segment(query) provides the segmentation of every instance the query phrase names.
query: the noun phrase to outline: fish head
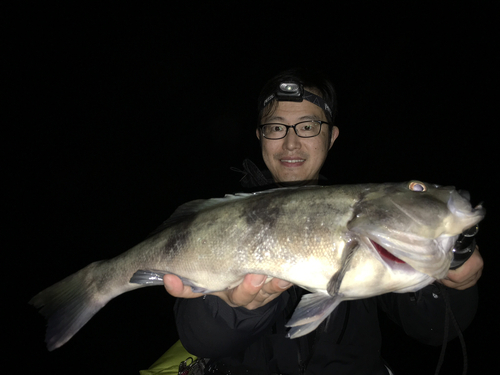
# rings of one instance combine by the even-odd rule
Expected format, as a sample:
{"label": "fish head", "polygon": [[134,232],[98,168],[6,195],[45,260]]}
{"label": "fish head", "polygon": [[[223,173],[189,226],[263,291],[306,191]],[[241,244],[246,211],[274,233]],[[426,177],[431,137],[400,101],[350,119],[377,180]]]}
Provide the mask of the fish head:
{"label": "fish head", "polygon": [[[405,263],[420,272],[438,279],[446,275],[453,257],[452,248],[458,237],[463,231],[474,226],[484,218],[485,211],[482,205],[472,208],[468,192],[458,191],[453,187],[424,183],[417,180],[404,183],[367,186],[362,193],[362,197],[354,206],[353,217],[347,225],[349,232],[376,252],[380,258],[390,265]],[[384,257],[384,251],[389,253]]]}

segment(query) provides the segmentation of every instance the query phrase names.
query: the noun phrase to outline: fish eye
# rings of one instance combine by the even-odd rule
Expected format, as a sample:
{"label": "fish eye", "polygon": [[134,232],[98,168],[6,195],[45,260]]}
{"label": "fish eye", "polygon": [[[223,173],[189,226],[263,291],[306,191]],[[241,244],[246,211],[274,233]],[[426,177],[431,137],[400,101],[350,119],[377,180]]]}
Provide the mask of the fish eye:
{"label": "fish eye", "polygon": [[419,181],[411,181],[408,186],[410,190],[418,192],[423,192],[427,190],[427,188],[424,183],[423,183]]}

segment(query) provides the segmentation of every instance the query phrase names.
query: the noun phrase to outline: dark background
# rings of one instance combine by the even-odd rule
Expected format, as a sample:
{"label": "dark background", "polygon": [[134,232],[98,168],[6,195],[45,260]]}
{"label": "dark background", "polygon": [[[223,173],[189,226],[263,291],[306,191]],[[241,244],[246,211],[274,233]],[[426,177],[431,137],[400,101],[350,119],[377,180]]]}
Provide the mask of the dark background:
{"label": "dark background", "polygon": [[[5,340],[9,346],[4,360],[9,368],[29,373],[41,370],[54,374],[135,374],[151,365],[177,339],[172,312],[174,300],[161,288],[147,288],[112,299],[66,346],[49,353],[44,346],[44,320],[27,302],[33,295],[93,261],[113,257],[141,241],[179,205],[192,199],[216,197],[239,191],[239,174],[230,170],[248,157],[263,167],[254,133],[257,96],[265,81],[280,70],[299,65],[322,69],[330,75],[339,94],[338,137],[322,173],[333,183],[383,182],[416,179],[470,190],[474,204],[483,201],[488,211],[478,239],[486,266],[480,285],[480,306],[475,320],[465,333],[471,375],[495,373],[499,328],[496,305],[498,248],[495,232],[498,183],[498,115],[499,17],[497,1],[457,3],[405,1],[393,6],[364,2],[222,2],[218,5],[156,1],[135,2],[123,1],[110,3],[75,2],[53,5],[26,2],[2,13],[5,34],[3,83],[5,92],[3,164],[5,192],[2,210],[8,223],[3,229],[8,241],[3,253],[4,279]],[[416,344],[389,325],[384,338],[384,356],[403,374],[432,374],[441,349]],[[442,374],[459,373],[463,356],[457,339],[449,344]]]}

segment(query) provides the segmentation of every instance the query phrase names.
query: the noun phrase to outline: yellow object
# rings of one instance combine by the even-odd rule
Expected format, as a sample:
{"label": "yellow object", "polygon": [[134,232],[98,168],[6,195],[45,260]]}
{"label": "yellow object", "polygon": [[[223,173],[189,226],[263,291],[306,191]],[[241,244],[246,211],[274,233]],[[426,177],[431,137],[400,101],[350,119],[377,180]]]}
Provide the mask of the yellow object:
{"label": "yellow object", "polygon": [[180,363],[191,357],[193,361],[197,359],[197,357],[187,352],[179,340],[177,342],[164,353],[149,369],[140,371],[140,375],[154,375],[159,374],[166,375],[171,374],[178,375],[179,367]]}

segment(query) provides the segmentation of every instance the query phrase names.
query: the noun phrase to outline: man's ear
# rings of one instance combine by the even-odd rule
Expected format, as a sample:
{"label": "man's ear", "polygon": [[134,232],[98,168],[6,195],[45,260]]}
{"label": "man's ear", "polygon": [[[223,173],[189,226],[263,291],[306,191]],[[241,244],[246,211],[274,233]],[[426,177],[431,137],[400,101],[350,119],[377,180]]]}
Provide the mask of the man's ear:
{"label": "man's ear", "polygon": [[330,150],[333,145],[333,144],[339,135],[339,131],[338,127],[334,126],[333,125],[332,132],[330,141],[329,150]]}
{"label": "man's ear", "polygon": [[259,140],[260,140],[260,129],[258,128],[256,128],[256,135]]}

